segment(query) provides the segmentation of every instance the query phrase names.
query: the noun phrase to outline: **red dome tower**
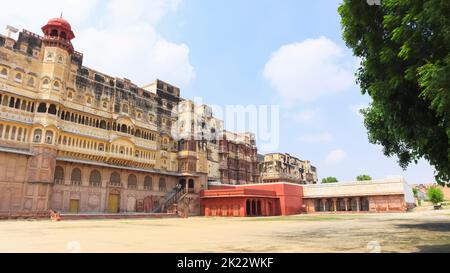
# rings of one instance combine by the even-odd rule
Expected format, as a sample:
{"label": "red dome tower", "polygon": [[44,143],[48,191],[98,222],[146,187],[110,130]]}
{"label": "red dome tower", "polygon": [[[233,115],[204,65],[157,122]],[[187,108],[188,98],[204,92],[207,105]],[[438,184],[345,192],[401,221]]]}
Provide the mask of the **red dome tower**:
{"label": "red dome tower", "polygon": [[70,24],[61,16],[60,18],[54,18],[48,21],[48,23],[41,29],[44,33],[44,43],[48,46],[56,46],[61,47],[69,51],[70,54],[72,54],[74,50],[71,40],[75,38],[75,36],[73,32]]}

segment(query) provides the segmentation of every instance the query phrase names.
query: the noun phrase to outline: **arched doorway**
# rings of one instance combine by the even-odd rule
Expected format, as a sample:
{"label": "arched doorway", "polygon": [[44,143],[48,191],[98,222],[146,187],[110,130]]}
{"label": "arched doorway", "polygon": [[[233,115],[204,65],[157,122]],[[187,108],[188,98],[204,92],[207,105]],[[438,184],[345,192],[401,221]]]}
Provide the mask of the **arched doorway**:
{"label": "arched doorway", "polygon": [[257,212],[257,204],[256,200],[252,200],[252,215],[250,216],[256,216]]}
{"label": "arched doorway", "polygon": [[369,211],[370,209],[369,200],[367,198],[363,198],[362,200],[361,198],[361,211]]}
{"label": "arched doorway", "polygon": [[273,216],[276,214],[274,214],[272,202],[268,202],[268,216]]}
{"label": "arched doorway", "polygon": [[323,211],[323,208],[322,203],[320,199],[316,199],[315,201],[314,199],[315,212],[319,212]]}
{"label": "arched doorway", "polygon": [[108,201],[108,213],[119,213],[120,211],[120,192],[117,190],[112,190],[111,192],[110,190]]}
{"label": "arched doorway", "polygon": [[257,216],[262,216],[262,213],[261,200],[258,200],[257,203]]}
{"label": "arched doorway", "polygon": [[195,189],[194,190],[194,186],[195,184],[193,179],[189,179],[188,184],[188,189],[190,193],[193,193]]}
{"label": "arched doorway", "polygon": [[186,179],[182,179],[179,181],[179,185],[181,186],[178,186],[182,188],[180,189],[185,189],[186,187]]}

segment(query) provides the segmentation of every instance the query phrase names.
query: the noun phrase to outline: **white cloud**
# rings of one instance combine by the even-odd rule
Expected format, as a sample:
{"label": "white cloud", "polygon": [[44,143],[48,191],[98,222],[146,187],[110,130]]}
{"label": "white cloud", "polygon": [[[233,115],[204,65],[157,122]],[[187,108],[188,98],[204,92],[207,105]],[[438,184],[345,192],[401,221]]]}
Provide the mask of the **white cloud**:
{"label": "white cloud", "polygon": [[60,16],[61,12],[63,12],[65,18],[70,18],[70,23],[74,25],[80,24],[92,16],[92,13],[99,2],[98,0],[91,0],[87,1],[83,0],[62,0],[58,1],[52,0],[42,0],[38,1],[26,0],[17,0],[13,1],[2,1],[2,16],[0,16],[0,23],[2,28],[7,24],[11,24],[17,27],[28,29],[37,32],[37,34],[41,34],[40,29],[49,19]]}
{"label": "white cloud", "polygon": [[271,84],[276,91],[286,102],[291,103],[298,101],[310,102],[322,97],[345,90],[354,84],[354,64],[348,64],[344,59],[344,54],[343,49],[333,42],[325,37],[317,39],[309,39],[302,42],[285,45],[273,53],[270,59],[266,64],[264,70],[264,76]]}
{"label": "white cloud", "polygon": [[298,123],[308,124],[313,122],[317,117],[319,112],[319,109],[310,109],[312,110],[307,110],[297,113],[293,114],[289,117],[293,118],[291,119]]}
{"label": "white cloud", "polygon": [[299,141],[301,142],[310,143],[318,143],[331,142],[333,139],[333,135],[327,132],[323,132],[325,133],[313,134],[303,135],[299,137]]}
{"label": "white cloud", "polygon": [[347,158],[347,154],[344,150],[340,149],[336,149],[338,150],[331,151],[327,156],[325,160],[325,163],[329,165],[334,165],[339,163],[343,161]]}
{"label": "white cloud", "polygon": [[145,22],[153,24],[157,22],[169,11],[175,11],[181,3],[181,0],[130,0],[126,1],[120,0],[113,0],[107,3],[107,8],[108,12],[114,20],[112,22],[119,24],[127,24],[134,23]]}
{"label": "white cloud", "polygon": [[96,0],[92,1],[74,0],[51,1],[53,0],[33,1],[18,0],[9,2],[1,7],[8,11],[0,19],[0,25],[12,24],[17,27],[26,28],[41,35],[40,29],[48,19],[58,16],[64,10],[64,16],[71,24],[76,36],[73,42],[76,50],[84,53],[84,65],[114,77],[125,77],[140,85],[152,82],[157,78],[167,81],[182,88],[188,85],[196,76],[195,71],[190,62],[189,56],[190,50],[186,44],[170,42],[156,30],[156,25],[163,17],[177,10],[183,0],[132,0],[126,1],[120,0],[104,1]]}

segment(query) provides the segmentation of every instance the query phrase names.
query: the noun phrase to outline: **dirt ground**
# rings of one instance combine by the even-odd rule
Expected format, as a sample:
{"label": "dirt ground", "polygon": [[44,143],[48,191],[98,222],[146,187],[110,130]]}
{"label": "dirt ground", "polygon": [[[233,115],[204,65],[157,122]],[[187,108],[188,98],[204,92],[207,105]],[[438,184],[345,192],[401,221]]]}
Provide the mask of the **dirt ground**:
{"label": "dirt ground", "polygon": [[142,220],[103,220],[50,222],[52,221],[14,221],[0,222],[0,252],[142,252],[146,253],[161,252],[171,253],[176,252],[291,252],[299,253],[312,252],[450,252],[450,209],[440,211],[422,211],[400,214],[334,215],[304,215],[285,217],[259,218],[205,218]]}

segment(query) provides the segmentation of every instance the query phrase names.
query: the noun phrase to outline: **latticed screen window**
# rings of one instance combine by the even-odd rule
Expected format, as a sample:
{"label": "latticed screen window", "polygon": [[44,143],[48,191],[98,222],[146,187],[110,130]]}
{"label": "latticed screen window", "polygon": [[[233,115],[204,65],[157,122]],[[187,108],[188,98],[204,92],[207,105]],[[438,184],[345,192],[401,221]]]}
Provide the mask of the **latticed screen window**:
{"label": "latticed screen window", "polygon": [[166,186],[166,182],[164,178],[161,178],[159,182],[159,191],[164,192],[167,190]]}
{"label": "latticed screen window", "polygon": [[95,187],[100,187],[101,185],[101,175],[99,171],[95,170],[91,172],[90,177],[90,186]]}
{"label": "latticed screen window", "polygon": [[121,185],[121,181],[120,176],[118,173],[115,172],[111,174],[110,180],[110,184],[115,186],[119,186]]}
{"label": "latticed screen window", "polygon": [[81,170],[77,168],[73,170],[71,176],[71,184],[74,185],[81,185],[82,179]]}
{"label": "latticed screen window", "polygon": [[130,175],[128,178],[128,188],[131,189],[136,189],[137,187],[137,177],[134,175]]}
{"label": "latticed screen window", "polygon": [[144,189],[147,190],[152,190],[153,188],[152,178],[148,176],[146,178],[145,176],[144,185]]}
{"label": "latticed screen window", "polygon": [[64,183],[64,169],[62,167],[58,166],[55,169],[55,175],[54,180],[55,184],[56,184],[60,185]]}

